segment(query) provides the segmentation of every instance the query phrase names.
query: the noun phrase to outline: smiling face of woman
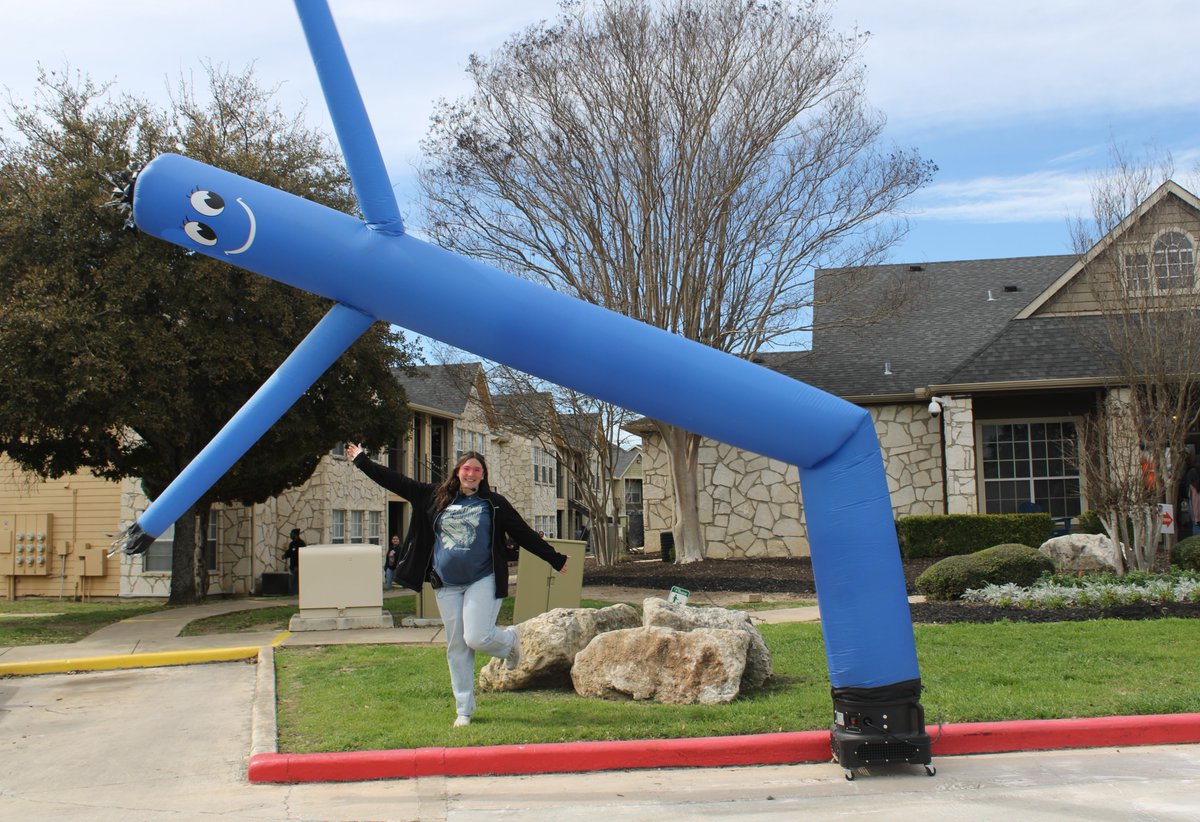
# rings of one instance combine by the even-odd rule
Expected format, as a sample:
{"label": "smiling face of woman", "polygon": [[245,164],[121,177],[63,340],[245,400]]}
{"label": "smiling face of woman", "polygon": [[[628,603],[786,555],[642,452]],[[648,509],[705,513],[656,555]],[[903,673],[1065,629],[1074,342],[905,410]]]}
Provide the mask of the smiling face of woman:
{"label": "smiling face of woman", "polygon": [[478,492],[480,484],[486,477],[486,472],[479,460],[471,458],[462,462],[457,469],[457,475],[462,493],[469,495],[473,495]]}

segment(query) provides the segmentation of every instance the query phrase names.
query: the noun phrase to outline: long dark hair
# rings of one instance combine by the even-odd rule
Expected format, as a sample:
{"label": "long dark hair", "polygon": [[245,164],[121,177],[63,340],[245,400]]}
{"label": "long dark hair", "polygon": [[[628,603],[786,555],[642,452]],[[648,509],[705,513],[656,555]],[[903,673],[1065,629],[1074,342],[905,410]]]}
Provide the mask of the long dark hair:
{"label": "long dark hair", "polygon": [[475,451],[467,451],[460,457],[447,477],[435,490],[434,495],[435,510],[439,512],[445,509],[459,494],[461,490],[461,485],[458,476],[458,470],[465,462],[471,459],[477,460],[483,468],[483,476],[480,482],[479,492],[490,492],[488,481],[488,468],[487,463],[483,455]]}

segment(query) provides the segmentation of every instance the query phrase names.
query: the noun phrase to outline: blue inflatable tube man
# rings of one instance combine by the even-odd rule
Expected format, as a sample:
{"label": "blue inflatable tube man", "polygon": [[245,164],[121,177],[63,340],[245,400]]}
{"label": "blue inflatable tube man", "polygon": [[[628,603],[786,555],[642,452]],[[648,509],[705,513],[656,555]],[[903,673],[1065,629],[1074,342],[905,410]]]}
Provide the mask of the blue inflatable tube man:
{"label": "blue inflatable tube man", "polygon": [[[334,307],[253,397],[117,541],[128,554],[143,552],[246,452],[372,323],[382,320],[698,434],[798,466],[834,702],[833,752],[847,770],[878,761],[929,762],[929,743],[919,702],[920,678],[902,568],[880,446],[869,414],[862,408],[747,361],[508,274],[407,235],[368,117],[326,2],[297,0],[296,4],[365,221],[179,155],[160,155],[140,171],[126,193],[136,227],[148,234],[328,298]],[[487,308],[465,323],[455,294],[464,293]]]}

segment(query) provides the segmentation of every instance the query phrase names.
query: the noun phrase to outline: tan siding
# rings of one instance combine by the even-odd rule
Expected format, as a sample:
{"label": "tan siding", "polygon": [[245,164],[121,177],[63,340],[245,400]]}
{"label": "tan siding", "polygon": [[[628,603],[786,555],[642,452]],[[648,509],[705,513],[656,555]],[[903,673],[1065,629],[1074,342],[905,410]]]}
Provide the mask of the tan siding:
{"label": "tan siding", "polygon": [[[110,536],[118,527],[120,512],[120,484],[83,474],[42,482],[21,473],[11,461],[0,456],[0,596],[92,596],[115,597],[119,595],[119,559],[103,557],[112,540]],[[46,574],[29,575],[27,566],[15,564],[16,534],[32,529],[33,515],[50,515],[45,564],[32,566],[39,572],[45,567]],[[101,569],[105,572],[102,576],[85,575]]]}

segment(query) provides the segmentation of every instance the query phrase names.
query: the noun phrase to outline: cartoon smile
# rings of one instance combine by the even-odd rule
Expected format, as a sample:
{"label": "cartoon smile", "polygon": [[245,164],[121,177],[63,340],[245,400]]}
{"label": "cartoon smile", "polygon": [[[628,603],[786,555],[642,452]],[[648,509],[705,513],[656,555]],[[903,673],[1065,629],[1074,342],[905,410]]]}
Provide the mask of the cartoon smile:
{"label": "cartoon smile", "polygon": [[[189,195],[189,204],[202,216],[212,218],[220,216],[225,211],[225,200],[215,192],[198,188]],[[183,229],[188,238],[201,245],[212,247],[218,243],[218,233],[207,223],[197,220],[186,220],[183,225]],[[235,200],[246,212],[249,222],[248,234],[243,244],[237,248],[224,251],[225,255],[236,255],[247,251],[253,243],[256,235],[256,219],[252,210],[240,197]]]}

